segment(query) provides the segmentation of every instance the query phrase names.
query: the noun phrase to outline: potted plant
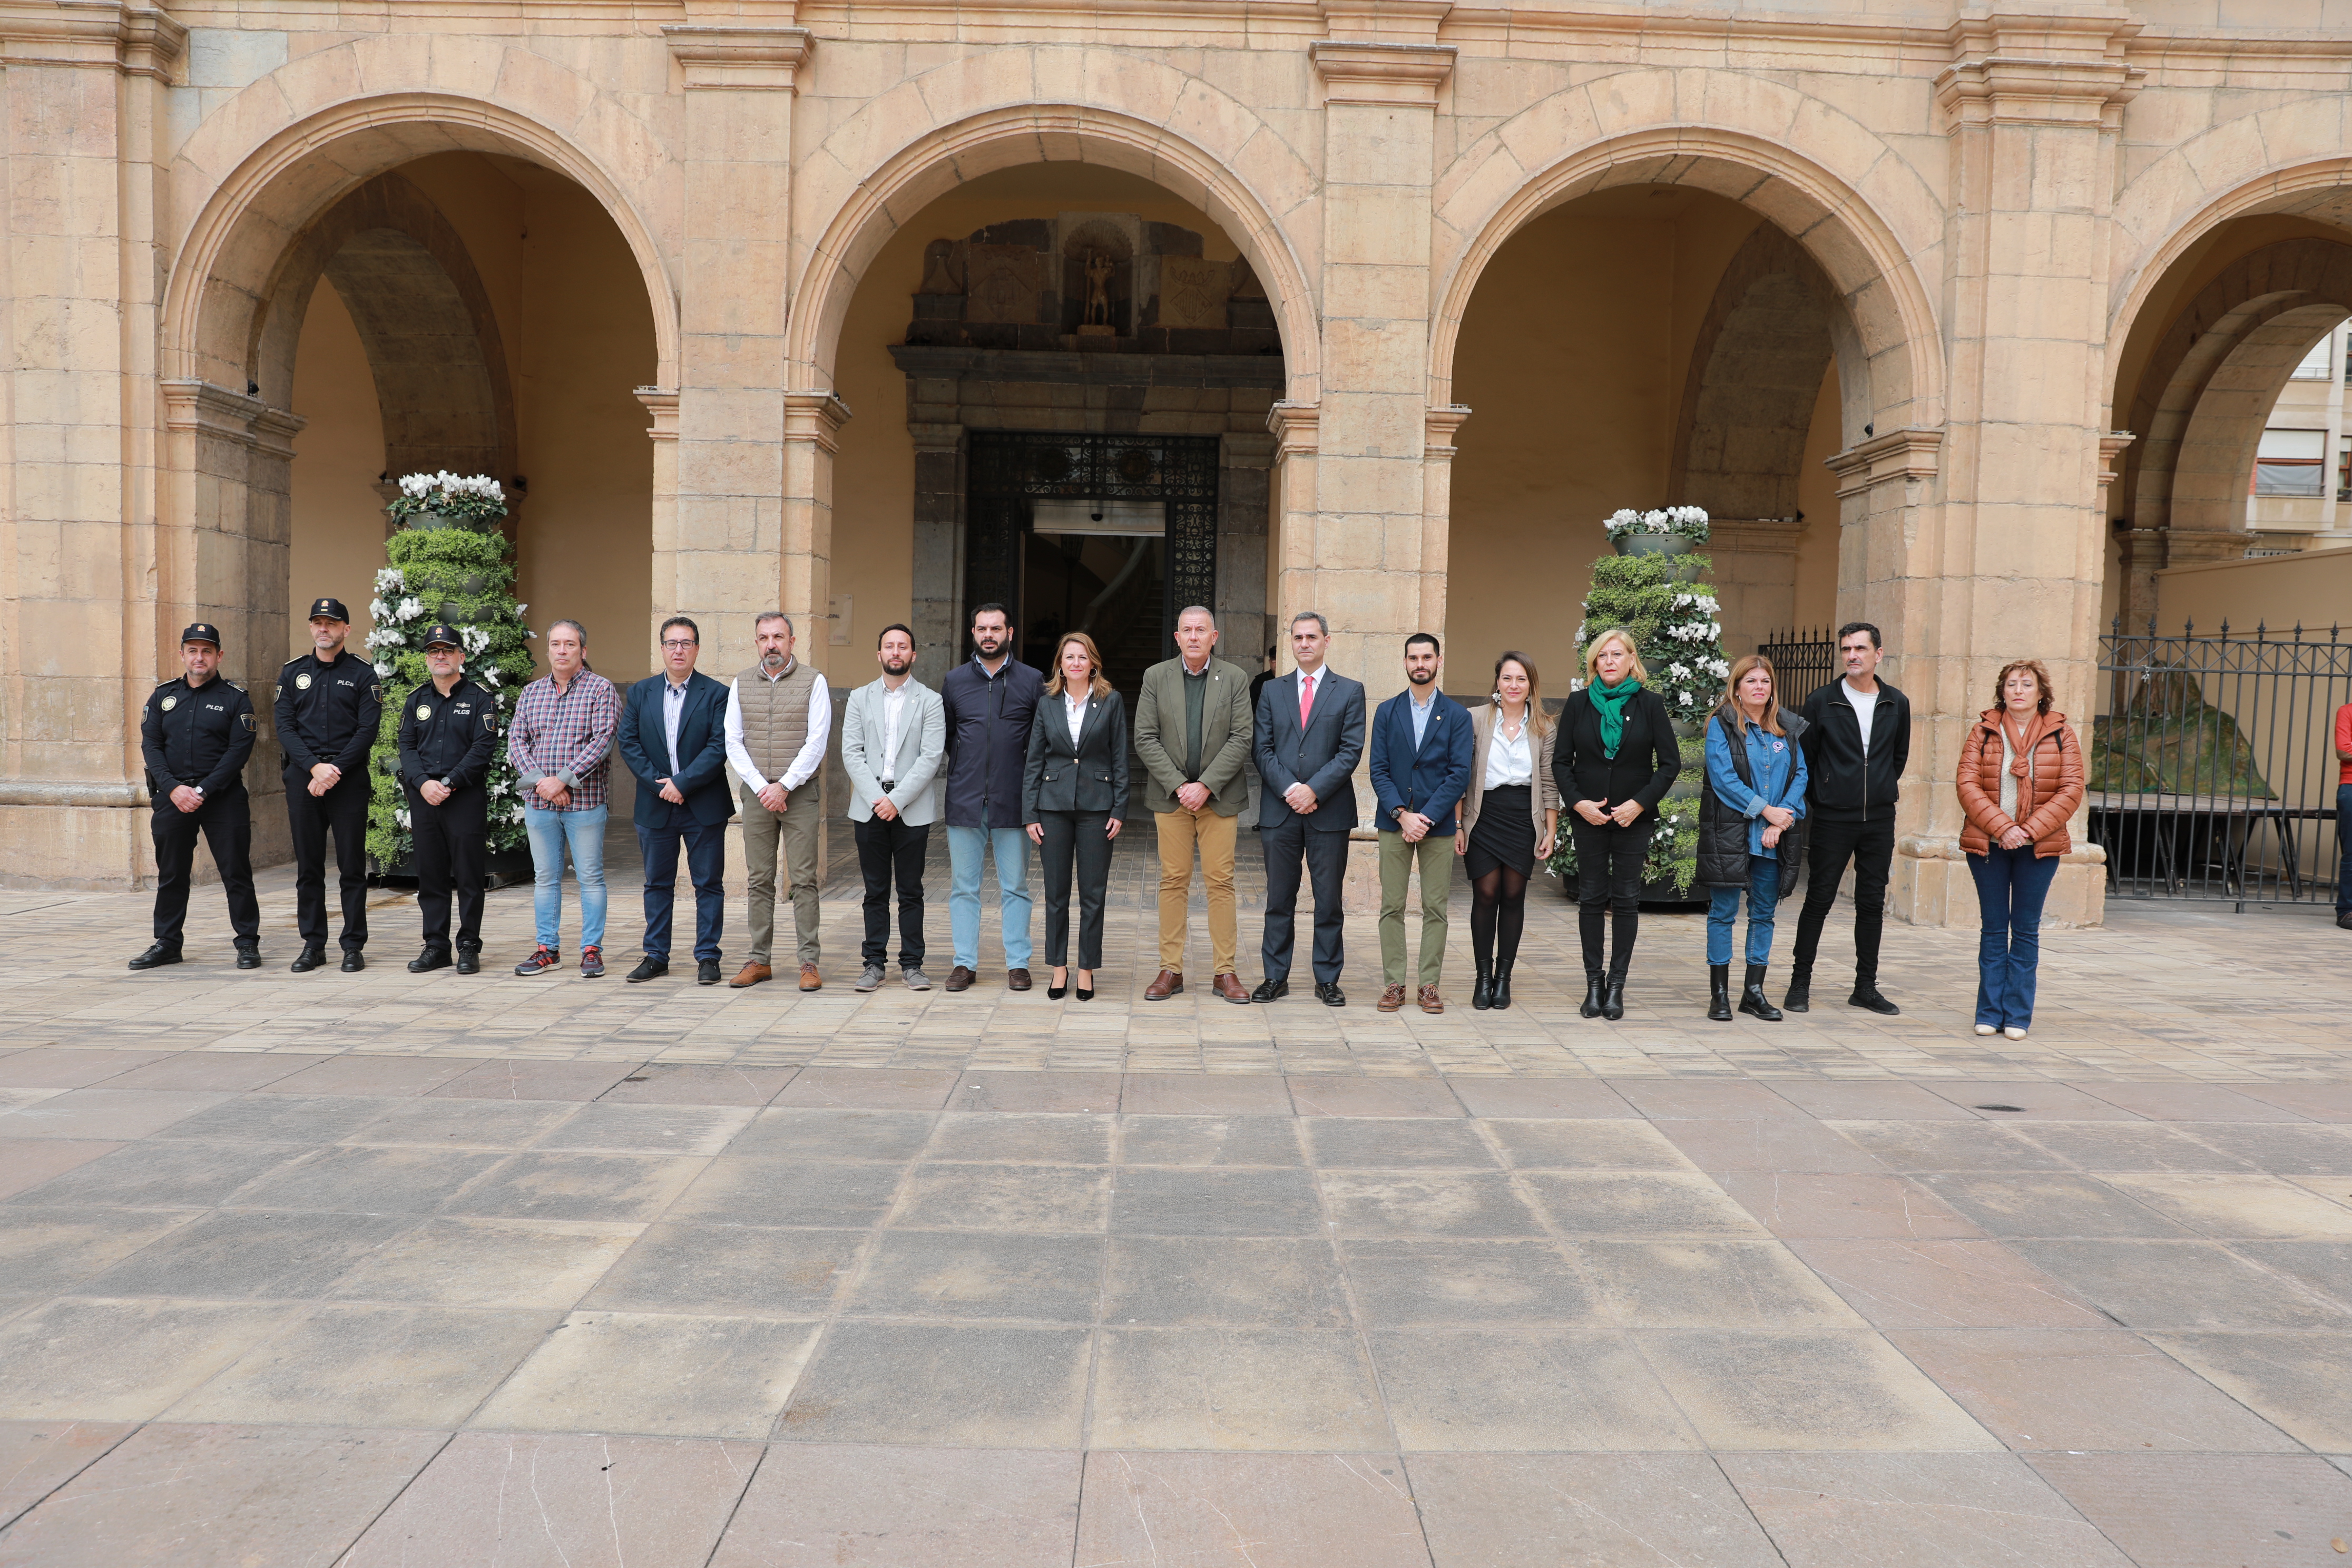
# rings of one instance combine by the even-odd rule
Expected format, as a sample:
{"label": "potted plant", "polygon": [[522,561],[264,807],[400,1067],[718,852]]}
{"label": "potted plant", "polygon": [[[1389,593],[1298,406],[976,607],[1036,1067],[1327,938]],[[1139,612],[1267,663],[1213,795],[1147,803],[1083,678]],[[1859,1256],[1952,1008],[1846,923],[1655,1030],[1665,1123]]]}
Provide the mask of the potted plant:
{"label": "potted plant", "polygon": [[1685,554],[1709,538],[1709,517],[1701,507],[1679,506],[1641,511],[1622,508],[1605,520],[1605,530],[1620,555]]}

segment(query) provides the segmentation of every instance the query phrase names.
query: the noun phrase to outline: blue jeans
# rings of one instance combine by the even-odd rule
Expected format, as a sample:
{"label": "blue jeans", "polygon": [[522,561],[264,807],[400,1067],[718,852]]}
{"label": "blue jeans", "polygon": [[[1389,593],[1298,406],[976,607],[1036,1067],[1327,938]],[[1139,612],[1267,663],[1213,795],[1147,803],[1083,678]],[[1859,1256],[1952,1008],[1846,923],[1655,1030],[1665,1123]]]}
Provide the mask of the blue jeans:
{"label": "blue jeans", "polygon": [[698,961],[719,961],[725,893],[723,885],[725,823],[704,825],[694,821],[683,807],[672,807],[669,820],[658,827],[635,827],[645,863],[645,930],[642,947],[646,956],[666,962],[669,959],[679,847],[684,847],[694,896],[696,917],[694,955]]}
{"label": "blue jeans", "polygon": [[2352,784],[2339,784],[2336,800],[2339,862],[2336,882],[2336,911],[2339,917],[2352,913]]}
{"label": "blue jeans", "polygon": [[993,852],[1000,890],[1001,935],[1007,969],[1026,969],[1030,966],[1032,900],[1025,883],[1030,841],[1021,827],[990,828],[950,825],[947,829],[951,868],[950,907],[951,941],[955,965],[977,971],[981,919],[980,896],[983,853]]}
{"label": "blue jeans", "polygon": [[604,837],[609,808],[562,812],[527,804],[525,820],[535,871],[534,913],[538,945],[559,951],[562,881],[566,847],[580,890],[582,947],[603,945],[607,899],[604,862]]}
{"label": "blue jeans", "polygon": [[2030,844],[2013,851],[1992,847],[1988,854],[1966,856],[1979,894],[1981,920],[1979,956],[1980,981],[1974,1020],[1979,1025],[2021,1029],[2030,1026],[2035,997],[2041,915],[2059,863],[2056,858],[2040,858]]}
{"label": "blue jeans", "polygon": [[[1780,864],[1777,855],[1751,855],[1748,860],[1747,963],[1763,964],[1769,962],[1773,939]],[[1727,965],[1731,959],[1734,928],[1741,893],[1738,887],[1717,886],[1710,888],[1706,959],[1710,965]]]}

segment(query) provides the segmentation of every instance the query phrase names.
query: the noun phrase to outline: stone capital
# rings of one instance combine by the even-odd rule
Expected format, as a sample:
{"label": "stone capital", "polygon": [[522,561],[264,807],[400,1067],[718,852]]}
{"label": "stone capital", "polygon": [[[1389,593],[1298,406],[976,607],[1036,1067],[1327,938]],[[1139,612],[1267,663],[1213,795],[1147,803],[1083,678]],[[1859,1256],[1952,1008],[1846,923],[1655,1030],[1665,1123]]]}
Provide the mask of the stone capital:
{"label": "stone capital", "polygon": [[806,62],[814,41],[807,28],[794,26],[675,25],[660,29],[673,57],[680,63],[687,90],[721,89],[790,92],[795,89],[797,71]]}
{"label": "stone capital", "polygon": [[1911,426],[1874,437],[1823,459],[1838,479],[1837,495],[1843,500],[1889,480],[1923,481],[1933,479],[1938,471],[1943,429]]}
{"label": "stone capital", "polygon": [[814,390],[785,393],[784,438],[788,442],[814,443],[829,453],[836,451],[838,430],[853,415],[847,405],[833,392]]}
{"label": "stone capital", "polygon": [[1435,107],[1437,89],[1452,72],[1458,49],[1449,45],[1326,40],[1310,45],[1311,58],[1325,85],[1325,104]]}
{"label": "stone capital", "polygon": [[1390,42],[1433,44],[1439,28],[1454,7],[1454,0],[1322,0],[1318,7],[1329,36],[1334,38],[1354,38]]}
{"label": "stone capital", "polygon": [[167,379],[160,383],[164,406],[165,429],[192,432],[291,457],[293,437],[308,424],[302,416],[203,380]]}
{"label": "stone capital", "polygon": [[676,442],[678,437],[678,416],[679,394],[677,389],[653,386],[641,386],[635,389],[635,395],[653,419],[646,432],[650,439],[659,442]]}
{"label": "stone capital", "polygon": [[957,453],[961,448],[965,428],[961,423],[909,419],[907,426],[917,453]]}
{"label": "stone capital", "polygon": [[2123,106],[2136,95],[2147,73],[2126,60],[2126,50],[2142,26],[2119,10],[2050,16],[1999,13],[1962,17],[1947,33],[1954,61],[1935,79],[1936,97],[1951,130],[1990,124],[2116,129]]}
{"label": "stone capital", "polygon": [[1747,553],[1795,555],[1804,524],[1797,519],[1748,519],[1716,517],[1710,520],[1710,547]]}
{"label": "stone capital", "polygon": [[2121,476],[2121,460],[2123,453],[2137,438],[2135,432],[2116,430],[2099,437],[2100,465],[2098,478],[2099,506],[2104,516],[2111,489]]}
{"label": "stone capital", "polygon": [[1424,454],[1427,458],[1450,462],[1456,454],[1455,434],[1473,411],[1466,405],[1451,405],[1430,407],[1424,415]]}
{"label": "stone capital", "polygon": [[1319,443],[1319,405],[1283,402],[1276,402],[1268,411],[1267,428],[1278,440],[1277,458],[1314,454]]}
{"label": "stone capital", "polygon": [[167,82],[184,56],[188,28],[159,9],[121,4],[117,0],[69,0],[63,4],[35,4],[28,0],[0,0],[0,65],[108,68]]}

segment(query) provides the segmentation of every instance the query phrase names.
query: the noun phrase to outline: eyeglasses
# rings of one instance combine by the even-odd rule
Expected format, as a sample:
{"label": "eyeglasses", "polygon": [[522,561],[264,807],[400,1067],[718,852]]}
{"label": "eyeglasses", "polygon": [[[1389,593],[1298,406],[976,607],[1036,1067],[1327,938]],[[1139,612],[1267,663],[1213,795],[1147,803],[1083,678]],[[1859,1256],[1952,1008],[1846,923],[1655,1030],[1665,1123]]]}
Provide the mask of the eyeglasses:
{"label": "eyeglasses", "polygon": [[667,650],[680,650],[693,648],[698,647],[698,642],[692,640],[666,640],[660,645]]}

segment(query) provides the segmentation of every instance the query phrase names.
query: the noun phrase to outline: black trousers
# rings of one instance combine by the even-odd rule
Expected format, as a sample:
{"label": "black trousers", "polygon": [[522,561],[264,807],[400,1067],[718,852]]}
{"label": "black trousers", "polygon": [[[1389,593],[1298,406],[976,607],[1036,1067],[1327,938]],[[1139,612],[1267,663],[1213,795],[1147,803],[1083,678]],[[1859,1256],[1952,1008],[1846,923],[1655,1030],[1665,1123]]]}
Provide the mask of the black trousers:
{"label": "black trousers", "polygon": [[370,778],[363,763],[320,797],[310,795],[308,772],[289,767],[285,772],[286,798],[296,858],[298,927],[304,947],[324,948],[327,939],[324,880],[326,843],[331,832],[338,867],[342,922],[340,944],[346,951],[361,951],[367,942],[365,839],[370,796]]}
{"label": "black trousers", "polygon": [[1892,816],[1873,822],[1844,822],[1815,818],[1808,826],[1809,879],[1792,954],[1791,978],[1810,979],[1824,925],[1850,858],[1855,868],[1854,920],[1856,984],[1876,983],[1885,897],[1895,844],[1895,826]]}
{"label": "black trousers", "polygon": [[1272,982],[1287,980],[1294,958],[1296,908],[1303,871],[1311,883],[1316,903],[1313,930],[1312,972],[1318,984],[1337,984],[1344,965],[1344,916],[1342,900],[1349,839],[1348,832],[1310,830],[1303,818],[1296,816],[1279,826],[1259,829],[1265,861],[1266,901],[1262,952],[1265,977]]}
{"label": "black trousers", "polygon": [[177,952],[181,947],[197,839],[202,836],[221,875],[236,945],[258,947],[259,912],[250,867],[251,824],[248,794],[240,783],[209,797],[194,813],[182,813],[165,798],[160,801],[150,823],[158,871],[153,918],[154,942]]}
{"label": "black trousers", "polygon": [[1046,910],[1045,924],[1045,961],[1050,965],[1067,965],[1070,889],[1074,866],[1080,910],[1078,969],[1096,970],[1101,965],[1105,903],[1113,842],[1105,837],[1108,813],[1045,811],[1039,813],[1043,837],[1039,854]]}
{"label": "black trousers", "polygon": [[877,817],[854,823],[854,836],[865,885],[863,906],[866,931],[860,952],[865,965],[881,969],[887,960],[891,886],[897,885],[901,970],[919,967],[925,959],[923,873],[930,825],[910,826],[900,820],[885,821]]}
{"label": "black trousers", "polygon": [[411,793],[410,810],[418,878],[418,903],[423,921],[423,942],[425,949],[446,952],[450,947],[450,909],[454,893],[457,914],[457,949],[478,952],[486,880],[487,832],[483,799],[467,800],[467,793],[461,792],[437,808]]}
{"label": "black trousers", "polygon": [[1629,915],[1637,913],[1646,856],[1657,818],[1646,814],[1628,827],[1614,825],[1595,826],[1571,812],[1568,815],[1577,859],[1578,900],[1581,913],[1597,914],[1608,910]]}

